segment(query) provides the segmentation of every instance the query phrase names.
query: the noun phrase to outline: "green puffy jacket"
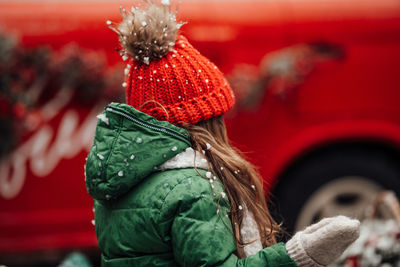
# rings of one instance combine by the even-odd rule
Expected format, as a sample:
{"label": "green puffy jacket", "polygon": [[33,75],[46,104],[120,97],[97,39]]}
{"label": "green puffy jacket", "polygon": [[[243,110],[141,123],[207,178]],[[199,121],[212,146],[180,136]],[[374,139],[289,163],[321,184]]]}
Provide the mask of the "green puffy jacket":
{"label": "green puffy jacket", "polygon": [[102,266],[271,266],[296,266],[294,262],[288,255],[283,243],[266,248],[247,258],[239,259],[235,254],[236,248],[229,219],[226,214],[229,210],[229,203],[218,197],[223,190],[223,186],[216,181],[213,189],[208,180],[204,178],[205,171],[192,168],[155,171],[157,167],[192,145],[187,131],[164,121],[160,121],[127,105],[114,103],[105,108],[104,112],[99,115],[94,142],[86,163],[86,182],[87,190],[94,199],[95,215],[95,227],[99,245],[102,252]]}

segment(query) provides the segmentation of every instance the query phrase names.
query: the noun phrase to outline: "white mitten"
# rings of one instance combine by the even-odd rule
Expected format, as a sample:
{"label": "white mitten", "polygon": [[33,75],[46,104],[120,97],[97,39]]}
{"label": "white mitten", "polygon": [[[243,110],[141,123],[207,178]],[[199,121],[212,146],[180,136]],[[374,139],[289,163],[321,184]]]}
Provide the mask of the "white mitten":
{"label": "white mitten", "polygon": [[324,219],[319,222],[308,227],[306,229],[295,234],[295,236],[286,243],[286,248],[289,255],[296,263],[298,267],[317,267],[326,266],[338,258],[348,246],[358,238],[359,235],[360,221],[343,216],[338,216],[336,217],[328,218]]}

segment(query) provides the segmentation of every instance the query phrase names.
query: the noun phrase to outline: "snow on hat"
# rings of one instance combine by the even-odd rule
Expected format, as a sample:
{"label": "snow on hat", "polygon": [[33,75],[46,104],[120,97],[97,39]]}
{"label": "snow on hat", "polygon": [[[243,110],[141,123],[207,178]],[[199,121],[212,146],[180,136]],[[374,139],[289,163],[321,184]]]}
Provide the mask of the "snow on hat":
{"label": "snow on hat", "polygon": [[176,125],[187,123],[193,124],[223,114],[232,108],[234,101],[234,96],[231,88],[223,75],[215,65],[202,55],[190,44],[186,38],[178,33],[179,29],[184,23],[178,23],[176,19],[176,12],[173,12],[168,0],[162,0],[161,4],[154,1],[144,1],[141,7],[133,8],[129,11],[121,8],[122,20],[118,25],[107,20],[108,26],[118,34],[121,47],[121,56],[127,61],[125,81],[122,86],[126,88],[126,103],[160,120],[165,120]]}

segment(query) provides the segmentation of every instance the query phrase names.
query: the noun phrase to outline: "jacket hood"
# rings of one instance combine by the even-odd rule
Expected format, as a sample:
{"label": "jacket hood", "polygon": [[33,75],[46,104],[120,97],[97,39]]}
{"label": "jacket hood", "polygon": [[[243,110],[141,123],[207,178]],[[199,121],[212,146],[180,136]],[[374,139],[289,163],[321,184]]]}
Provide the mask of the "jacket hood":
{"label": "jacket hood", "polygon": [[164,121],[160,121],[126,104],[112,103],[105,108],[105,110],[97,116],[98,118],[94,139],[94,143],[90,150],[85,167],[86,183],[87,190],[92,197],[99,200],[106,200],[118,198],[144,179],[159,166],[192,145],[187,131],[168,122]]}

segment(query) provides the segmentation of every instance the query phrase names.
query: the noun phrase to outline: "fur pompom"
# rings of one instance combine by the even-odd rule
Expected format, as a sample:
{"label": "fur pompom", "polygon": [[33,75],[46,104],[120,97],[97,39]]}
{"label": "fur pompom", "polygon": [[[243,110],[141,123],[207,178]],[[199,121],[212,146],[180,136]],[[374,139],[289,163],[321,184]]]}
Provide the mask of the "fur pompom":
{"label": "fur pompom", "polygon": [[118,34],[120,43],[122,48],[121,54],[125,61],[128,57],[148,65],[151,61],[159,59],[165,56],[169,51],[173,50],[178,35],[178,31],[183,24],[176,21],[176,11],[172,12],[168,1],[163,0],[160,4],[154,0],[150,1],[145,1],[142,6],[137,8],[133,7],[130,11],[121,8],[122,21],[117,26],[108,20],[107,23],[110,28]]}

